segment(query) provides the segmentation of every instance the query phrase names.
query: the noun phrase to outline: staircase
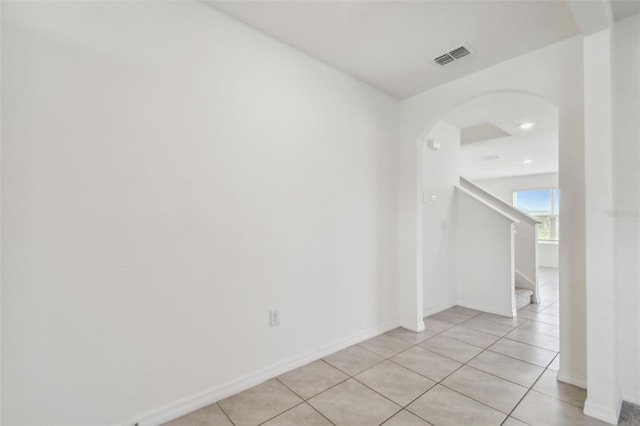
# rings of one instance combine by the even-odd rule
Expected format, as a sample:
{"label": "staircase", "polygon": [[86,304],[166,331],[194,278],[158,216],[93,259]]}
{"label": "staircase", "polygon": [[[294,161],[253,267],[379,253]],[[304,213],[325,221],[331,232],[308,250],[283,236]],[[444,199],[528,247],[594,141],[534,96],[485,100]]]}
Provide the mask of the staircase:
{"label": "staircase", "polygon": [[464,306],[511,317],[517,316],[517,311],[532,303],[539,303],[539,298],[537,248],[538,222],[530,216],[466,179],[460,176],[460,184],[456,189],[459,258],[458,263],[465,266],[461,271],[458,281],[459,298],[466,303]]}
{"label": "staircase", "polygon": [[533,291],[532,290],[516,287],[515,290],[515,294],[516,310],[519,310],[525,307],[531,303],[531,299],[533,295]]}

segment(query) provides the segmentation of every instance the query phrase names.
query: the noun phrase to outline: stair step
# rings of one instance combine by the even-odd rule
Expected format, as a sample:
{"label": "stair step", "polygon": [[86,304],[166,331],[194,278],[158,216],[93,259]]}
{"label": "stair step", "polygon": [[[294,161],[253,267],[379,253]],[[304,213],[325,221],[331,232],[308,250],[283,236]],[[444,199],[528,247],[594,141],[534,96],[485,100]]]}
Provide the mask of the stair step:
{"label": "stair step", "polygon": [[516,309],[519,310],[523,308],[531,303],[531,297],[533,294],[533,290],[516,287],[515,290],[516,305]]}

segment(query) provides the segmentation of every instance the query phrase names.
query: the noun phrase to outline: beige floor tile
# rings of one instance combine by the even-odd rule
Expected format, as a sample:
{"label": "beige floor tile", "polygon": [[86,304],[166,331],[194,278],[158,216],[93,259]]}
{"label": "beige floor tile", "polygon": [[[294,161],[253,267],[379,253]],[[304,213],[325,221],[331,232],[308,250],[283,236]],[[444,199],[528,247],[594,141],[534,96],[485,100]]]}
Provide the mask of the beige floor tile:
{"label": "beige floor tile", "polygon": [[502,425],[503,426],[528,426],[527,424],[516,419],[512,417],[508,417]]}
{"label": "beige floor tile", "polygon": [[473,315],[472,316],[458,312],[445,310],[445,311],[440,312],[430,316],[429,318],[454,324],[459,324],[470,319]]}
{"label": "beige floor tile", "polygon": [[478,315],[482,313],[482,311],[461,306],[456,305],[444,311],[445,312],[454,312],[458,314],[465,315],[469,317],[472,317]]}
{"label": "beige floor tile", "polygon": [[459,362],[465,363],[481,352],[483,349],[458,340],[447,337],[442,335],[438,335],[420,344],[421,347],[440,354]]}
{"label": "beige floor tile", "polygon": [[489,351],[485,351],[469,362],[468,365],[483,371],[526,387],[531,387],[544,371],[544,368],[497,353]]}
{"label": "beige floor tile", "polygon": [[463,326],[487,333],[502,337],[503,336],[513,330],[514,326],[503,324],[475,317],[467,321],[462,324]]}
{"label": "beige floor tile", "polygon": [[355,378],[369,387],[402,406],[406,405],[426,391],[435,385],[435,382],[415,373],[412,371],[390,361],[385,361],[359,374]]}
{"label": "beige floor tile", "polygon": [[551,315],[547,314],[544,311],[531,318],[537,321],[549,324],[558,325],[559,325],[559,317],[555,315]]}
{"label": "beige floor tile", "polygon": [[207,426],[211,425],[230,426],[234,426],[217,404],[213,404],[164,424],[166,426]]}
{"label": "beige floor tile", "polygon": [[539,312],[545,309],[547,307],[540,304],[535,304],[533,303],[528,305],[521,309],[524,310],[534,312]]}
{"label": "beige floor tile", "polygon": [[542,314],[552,316],[559,316],[559,303],[557,302],[553,304],[544,309],[540,314]]}
{"label": "beige floor tile", "polygon": [[544,367],[545,367],[553,360],[557,353],[557,352],[541,348],[527,344],[507,339],[502,339],[497,342],[488,348],[489,351],[496,352],[502,354]]}
{"label": "beige floor tile", "polygon": [[490,406],[495,409],[507,414],[511,411],[525,394],[528,389],[492,375],[467,366],[463,366],[444,380],[442,384],[466,396]]}
{"label": "beige floor tile", "polygon": [[559,370],[560,360],[560,355],[559,353],[550,365],[549,363],[548,369],[552,370],[557,371]]}
{"label": "beige floor tile", "polygon": [[417,344],[422,342],[427,339],[433,337],[436,333],[426,330],[419,332],[414,332],[410,330],[403,328],[397,328],[386,333],[386,334],[406,341],[413,344]]}
{"label": "beige floor tile", "polygon": [[549,396],[540,393],[536,391],[530,391],[510,416],[534,426],[604,426],[608,424],[584,415],[582,409]]}
{"label": "beige floor tile", "polygon": [[359,345],[385,358],[388,358],[412,346],[412,344],[404,340],[384,334],[380,335],[360,343]]}
{"label": "beige floor tile", "polygon": [[523,343],[525,343],[545,349],[558,352],[559,350],[559,338],[526,330],[521,330],[520,328],[516,328],[515,330],[505,336],[505,338]]}
{"label": "beige floor tile", "polygon": [[498,315],[487,313],[482,313],[475,318],[480,319],[496,322],[502,324],[509,325],[515,327],[525,322],[527,320],[524,318],[517,318],[519,317],[514,318]]}
{"label": "beige floor tile", "polygon": [[437,385],[419,398],[407,407],[408,410],[434,425],[443,426],[496,426],[501,424],[506,415],[485,405],[464,396],[441,385]]}
{"label": "beige floor tile", "polygon": [[355,426],[361,426],[379,425],[402,408],[353,379],[350,379],[316,396],[307,402],[311,405],[336,425]]}
{"label": "beige floor tile", "polygon": [[402,410],[384,423],[383,422],[383,426],[429,426],[430,424],[411,413],[405,410]]}
{"label": "beige floor tile", "polygon": [[426,330],[435,333],[440,333],[445,331],[455,326],[455,324],[431,318],[432,317],[428,317],[424,319],[424,321]]}
{"label": "beige floor tile", "polygon": [[330,355],[324,358],[324,360],[333,366],[350,375],[354,375],[380,362],[384,359],[378,355],[368,350],[356,345],[355,345]]}
{"label": "beige floor tile", "polygon": [[519,330],[524,330],[556,337],[560,336],[559,326],[536,321],[535,318],[518,327]]}
{"label": "beige floor tile", "polygon": [[300,403],[301,399],[276,380],[273,379],[247,390],[223,400],[218,403],[231,420],[237,426],[254,426],[272,418]]}
{"label": "beige floor tile", "polygon": [[303,399],[307,399],[347,379],[349,376],[320,359],[311,363],[305,365],[297,369],[284,374],[277,378],[283,383]]}
{"label": "beige floor tile", "polygon": [[577,387],[566,383],[560,382],[556,380],[557,372],[552,370],[546,370],[532,389],[544,394],[561,400],[581,408],[583,408],[585,400],[587,395],[586,390]]}
{"label": "beige floor tile", "polygon": [[415,346],[393,357],[393,361],[426,377],[437,382],[441,380],[462,365],[459,363],[443,356],[417,346]]}
{"label": "beige floor tile", "polygon": [[457,326],[446,331],[441,335],[456,339],[482,348],[486,348],[498,340],[500,337],[461,326]]}
{"label": "beige floor tile", "polygon": [[[269,426],[330,426],[333,424],[325,418],[307,403],[303,403],[285,412],[265,423],[262,425]],[[213,423],[212,426],[217,424]]]}
{"label": "beige floor tile", "polygon": [[521,319],[528,319],[532,318],[538,314],[538,312],[526,310],[525,309],[521,309],[517,311],[517,317]]}

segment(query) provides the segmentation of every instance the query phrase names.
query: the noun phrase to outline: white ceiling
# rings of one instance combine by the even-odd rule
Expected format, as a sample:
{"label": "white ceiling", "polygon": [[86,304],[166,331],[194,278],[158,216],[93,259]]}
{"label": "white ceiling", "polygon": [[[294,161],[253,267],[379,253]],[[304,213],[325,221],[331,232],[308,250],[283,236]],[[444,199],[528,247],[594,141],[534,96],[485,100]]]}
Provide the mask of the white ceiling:
{"label": "white ceiling", "polygon": [[611,5],[613,16],[615,20],[619,20],[640,13],[640,0],[612,0]]}
{"label": "white ceiling", "polygon": [[[483,96],[468,102],[444,118],[446,121],[460,129],[482,123],[490,123],[512,135],[469,144],[461,147],[461,157],[460,174],[470,179],[483,179],[554,172],[558,172],[558,111],[556,106],[546,100],[530,95],[515,93],[502,93]],[[522,130],[518,125],[531,120],[536,123],[532,129]],[[501,155],[501,160],[482,161],[479,157]],[[531,164],[523,164],[523,160],[532,160]]]}
{"label": "white ceiling", "polygon": [[[545,1],[534,0],[502,1],[473,0],[469,1],[232,1],[204,0],[212,7],[301,51],[331,66],[384,91],[398,98],[405,98],[487,67],[577,34],[579,30],[568,5],[565,0]],[[442,67],[432,62],[432,58],[464,42],[468,43],[475,53],[459,61]]]}

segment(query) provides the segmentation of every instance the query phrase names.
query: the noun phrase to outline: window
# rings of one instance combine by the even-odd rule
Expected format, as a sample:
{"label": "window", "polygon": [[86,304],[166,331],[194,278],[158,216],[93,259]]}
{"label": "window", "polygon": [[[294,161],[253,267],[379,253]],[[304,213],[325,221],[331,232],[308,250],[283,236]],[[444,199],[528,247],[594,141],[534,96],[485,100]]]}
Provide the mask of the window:
{"label": "window", "polygon": [[543,189],[545,190],[522,191],[514,192],[513,197],[513,204],[518,208],[537,220],[541,222],[538,228],[538,241],[559,241],[559,223],[560,201],[560,193],[558,189]]}

